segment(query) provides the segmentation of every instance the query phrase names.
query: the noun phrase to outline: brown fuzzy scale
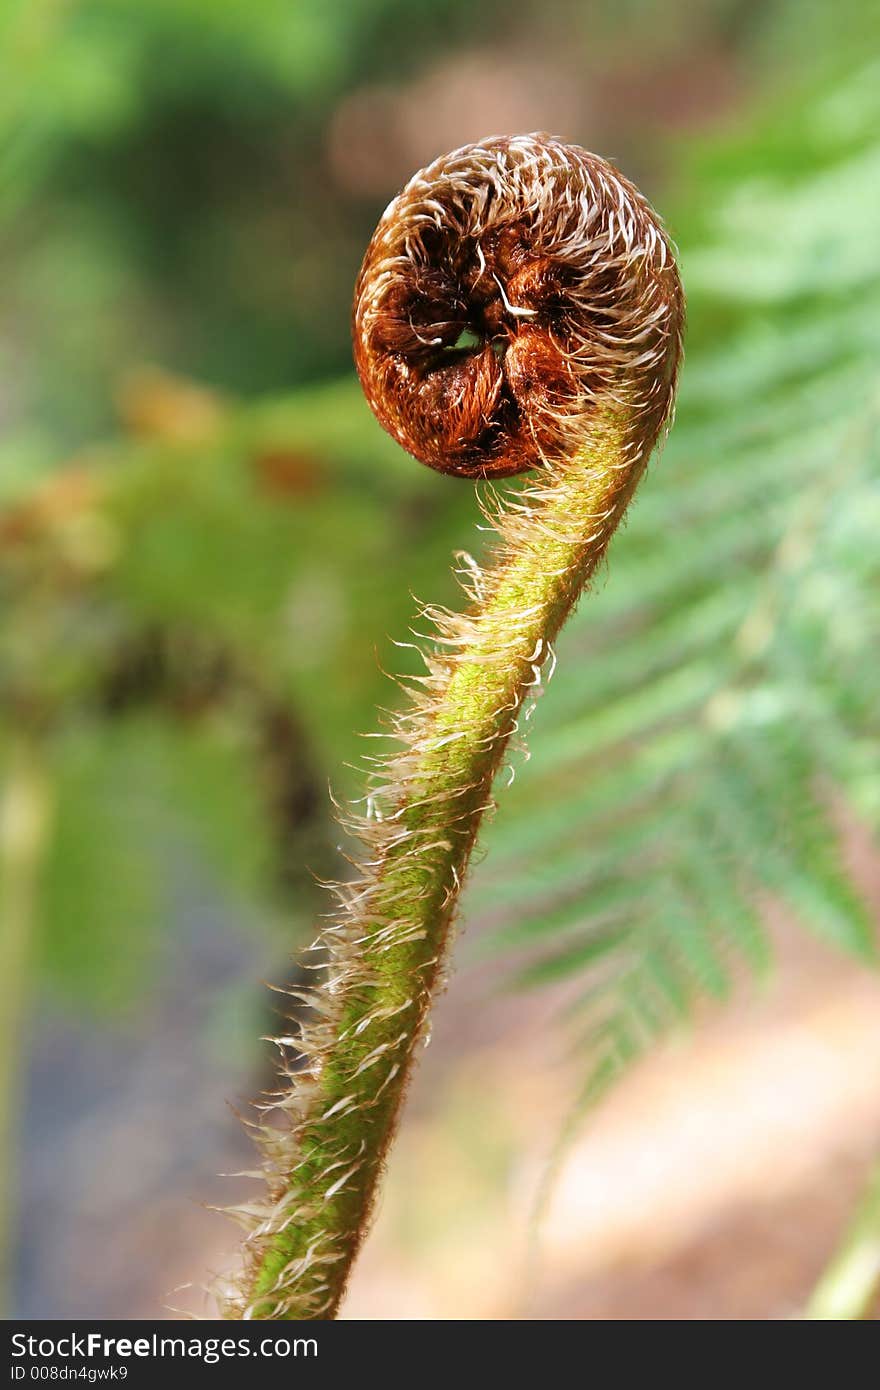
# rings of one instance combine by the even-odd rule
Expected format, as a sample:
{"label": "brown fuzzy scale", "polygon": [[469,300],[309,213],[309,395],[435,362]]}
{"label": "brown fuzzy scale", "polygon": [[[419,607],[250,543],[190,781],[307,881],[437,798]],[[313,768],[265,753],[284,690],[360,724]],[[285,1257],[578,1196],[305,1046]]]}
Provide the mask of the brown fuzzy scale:
{"label": "brown fuzzy scale", "polygon": [[[383,426],[413,456],[437,470],[479,479],[524,472],[563,452],[619,372],[622,347],[632,357],[633,321],[644,327],[644,376],[656,377],[657,347],[683,309],[678,278],[652,211],[635,187],[604,159],[546,136],[496,137],[446,155],[415,176],[385,212],[369,245],[355,290],[353,336],[356,367],[369,404]],[[645,426],[655,434],[669,398],[659,399]],[[652,325],[646,312],[655,294],[665,311]]]}
{"label": "brown fuzzy scale", "polygon": [[[228,1295],[227,1315],[271,1320],[334,1317],[365,1230],[414,1059],[445,964],[461,886],[504,751],[537,687],[556,634],[604,556],[672,409],[681,345],[683,299],[677,269],[661,227],[641,195],[605,161],[547,136],[495,138],[450,154],[415,176],[382,218],[358,279],[354,315],[355,357],[367,399],[383,425],[415,456],[443,471],[479,478],[535,470],[525,486],[505,500],[489,494],[487,513],[500,538],[485,569],[463,555],[466,611],[421,610],[434,633],[424,654],[426,671],[409,689],[409,706],[393,723],[399,751],[376,759],[364,816],[348,822],[363,844],[354,879],[336,887],[337,910],[320,937],[323,982],[298,996],[313,1010],[295,1038],[303,1067],[283,1074],[260,1131],[267,1194],[236,1210],[247,1232],[243,1279]],[[475,347],[458,345],[465,329],[476,335]]]}

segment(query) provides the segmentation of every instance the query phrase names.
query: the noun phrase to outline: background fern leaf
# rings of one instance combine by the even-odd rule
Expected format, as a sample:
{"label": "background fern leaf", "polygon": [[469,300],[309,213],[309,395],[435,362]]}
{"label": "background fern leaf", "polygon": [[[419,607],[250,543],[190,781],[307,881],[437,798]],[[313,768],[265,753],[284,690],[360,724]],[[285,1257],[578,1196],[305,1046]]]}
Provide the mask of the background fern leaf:
{"label": "background fern leaf", "polygon": [[[764,127],[725,150],[713,146],[705,180],[711,208],[703,244],[681,248],[694,326],[675,429],[614,549],[609,577],[561,639],[558,668],[529,739],[532,759],[520,768],[487,836],[488,851],[466,904],[478,954],[516,953],[518,986],[571,980],[575,1035],[588,1050],[582,1103],[590,1103],[661,1034],[692,1017],[702,997],[726,998],[743,970],[762,975],[773,958],[765,913],[769,894],[807,928],[868,962],[876,957],[875,925],[846,857],[842,825],[855,815],[875,834],[880,818],[877,676],[880,464],[880,295],[871,229],[880,223],[880,148],[869,71],[864,69],[807,103],[795,177],[790,144],[782,138],[768,161]],[[829,148],[827,125],[806,119],[816,106],[848,112],[835,149]]]}

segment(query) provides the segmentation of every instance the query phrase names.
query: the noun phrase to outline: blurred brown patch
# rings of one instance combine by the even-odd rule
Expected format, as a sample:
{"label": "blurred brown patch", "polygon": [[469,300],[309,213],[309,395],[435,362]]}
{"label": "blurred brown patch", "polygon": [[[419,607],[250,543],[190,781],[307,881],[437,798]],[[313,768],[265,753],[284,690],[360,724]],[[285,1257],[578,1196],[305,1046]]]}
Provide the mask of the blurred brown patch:
{"label": "blurred brown patch", "polygon": [[0,514],[0,543],[13,544],[26,543],[42,532],[64,522],[96,505],[100,499],[100,485],[92,473],[82,465],[72,465],[40,483],[26,499],[15,503]]}
{"label": "blurred brown patch", "polygon": [[320,467],[315,460],[305,453],[289,447],[280,447],[261,451],[251,461],[256,478],[264,490],[279,499],[292,499],[314,495],[323,490],[324,481]]}

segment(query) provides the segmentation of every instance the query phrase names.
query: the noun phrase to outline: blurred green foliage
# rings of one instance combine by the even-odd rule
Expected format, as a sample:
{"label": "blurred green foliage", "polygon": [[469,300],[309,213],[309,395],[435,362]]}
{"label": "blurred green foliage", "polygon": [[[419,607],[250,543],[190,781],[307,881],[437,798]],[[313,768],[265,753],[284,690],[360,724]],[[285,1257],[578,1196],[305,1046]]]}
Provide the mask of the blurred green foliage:
{"label": "blurred green foliage", "polygon": [[[312,825],[327,826],[326,768],[341,795],[357,785],[343,764],[359,757],[371,707],[387,692],[376,649],[399,670],[413,667],[404,652],[398,660],[386,634],[405,632],[412,605],[409,584],[426,588],[447,566],[450,518],[457,512],[464,531],[477,506],[472,493],[411,464],[370,420],[354,382],[307,392],[297,400],[221,411],[203,442],[150,442],[99,451],[6,512],[0,598],[10,618],[0,634],[0,696],[7,738],[17,725],[47,739],[59,790],[59,830],[50,860],[44,956],[50,973],[64,978],[76,964],[78,992],[110,994],[164,918],[155,890],[171,869],[155,855],[177,839],[186,807],[197,844],[252,892],[277,880],[277,842],[285,833],[295,837],[286,859],[304,858],[291,883],[309,916],[315,908],[308,872],[329,868]],[[211,669],[200,675],[200,654],[207,650],[260,684],[262,702],[297,712],[297,747],[277,753],[301,768],[308,795],[301,823],[281,819],[255,781],[240,770],[266,761],[255,744],[255,711],[234,680],[217,689]],[[170,634],[178,647],[177,668],[156,693],[121,702],[114,697],[121,661],[156,633]],[[411,563],[401,578],[402,546]],[[136,719],[135,732],[113,727]]]}
{"label": "blurred green foliage", "polygon": [[7,6],[0,24],[6,78],[0,102],[0,247],[17,274],[6,290],[11,364],[21,378],[21,421],[39,424],[48,446],[77,442],[110,423],[108,387],[120,362],[155,359],[236,388],[266,392],[347,369],[351,286],[379,208],[345,196],[328,175],[322,133],[335,103],[352,83],[405,78],[425,51],[441,55],[467,31],[474,42],[498,29],[504,7],[492,0],[475,10],[461,0],[439,6],[427,0],[260,0],[149,0],[27,0]]}

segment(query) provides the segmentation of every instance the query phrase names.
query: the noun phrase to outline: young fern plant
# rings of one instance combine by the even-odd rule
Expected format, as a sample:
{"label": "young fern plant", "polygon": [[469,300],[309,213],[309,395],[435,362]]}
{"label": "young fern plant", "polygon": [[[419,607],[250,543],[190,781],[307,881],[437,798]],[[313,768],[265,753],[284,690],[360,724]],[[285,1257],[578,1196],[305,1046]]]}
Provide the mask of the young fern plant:
{"label": "young fern plant", "polygon": [[322,935],[324,980],[304,997],[310,1016],[295,1041],[301,1062],[285,1074],[259,1128],[268,1188],[265,1200],[235,1209],[248,1228],[243,1276],[226,1309],[229,1316],[274,1320],[334,1317],[364,1234],[420,1038],[444,967],[460,892],[496,772],[562,624],[602,560],[673,407],[685,306],[671,247],[657,218],[636,188],[603,159],[544,135],[489,139],[451,153],[416,175],[386,211],[368,249],[355,291],[353,329],[356,366],[369,404],[384,427],[417,459],[442,471],[477,480],[529,472],[529,481],[505,499],[490,493],[485,510],[499,538],[485,570],[464,556],[466,606],[462,614],[426,609],[434,628],[407,710],[395,721],[400,750],[380,763],[356,829],[365,848],[356,878],[335,887],[339,910]]}

